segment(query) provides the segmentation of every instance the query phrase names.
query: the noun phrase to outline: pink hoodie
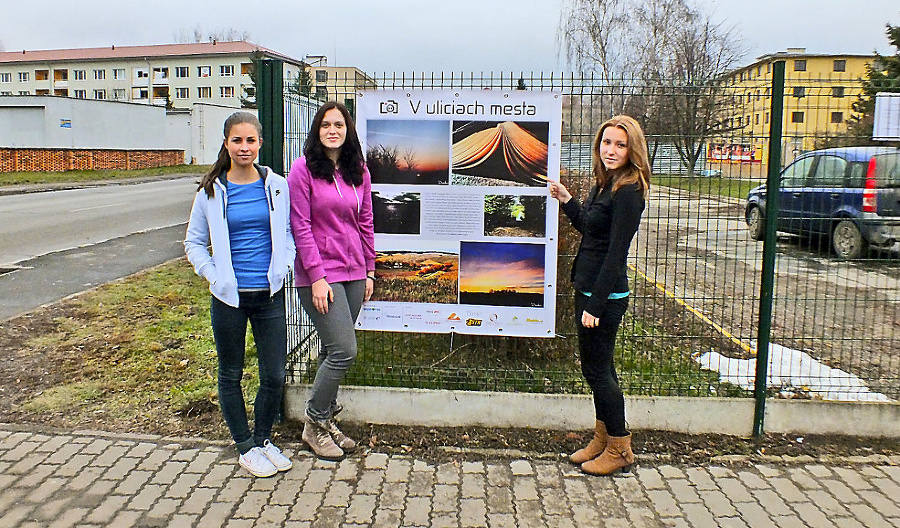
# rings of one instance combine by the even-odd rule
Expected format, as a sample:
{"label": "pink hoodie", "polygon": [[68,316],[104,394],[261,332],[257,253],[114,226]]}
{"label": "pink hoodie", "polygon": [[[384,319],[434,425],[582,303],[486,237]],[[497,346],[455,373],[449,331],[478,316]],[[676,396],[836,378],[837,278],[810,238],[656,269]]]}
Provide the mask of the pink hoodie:
{"label": "pink hoodie", "polygon": [[338,172],[333,182],[313,177],[306,165],[305,157],[301,157],[293,163],[287,178],[290,196],[290,222],[297,251],[294,270],[295,286],[308,286],[323,277],[330,283],[365,279],[367,272],[374,272],[375,266],[374,231],[371,194],[371,180],[368,170],[364,169],[362,185],[358,187],[348,184]]}

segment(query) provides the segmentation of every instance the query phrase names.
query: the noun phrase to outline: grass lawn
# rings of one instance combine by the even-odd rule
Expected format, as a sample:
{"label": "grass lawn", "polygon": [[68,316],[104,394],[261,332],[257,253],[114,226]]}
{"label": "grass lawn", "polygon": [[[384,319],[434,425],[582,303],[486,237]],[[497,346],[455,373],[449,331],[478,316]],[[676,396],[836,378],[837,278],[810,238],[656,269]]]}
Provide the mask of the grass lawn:
{"label": "grass lawn", "polygon": [[114,180],[165,175],[194,174],[205,173],[211,167],[207,165],[179,165],[177,166],[127,170],[82,170],[59,172],[22,172],[0,173],[0,187],[30,184],[78,183],[86,182]]}
{"label": "grass lawn", "polygon": [[676,188],[706,195],[713,195],[734,198],[745,199],[750,190],[760,185],[760,181],[728,178],[706,177],[691,177],[675,175],[660,175],[654,174],[651,185],[657,185]]}

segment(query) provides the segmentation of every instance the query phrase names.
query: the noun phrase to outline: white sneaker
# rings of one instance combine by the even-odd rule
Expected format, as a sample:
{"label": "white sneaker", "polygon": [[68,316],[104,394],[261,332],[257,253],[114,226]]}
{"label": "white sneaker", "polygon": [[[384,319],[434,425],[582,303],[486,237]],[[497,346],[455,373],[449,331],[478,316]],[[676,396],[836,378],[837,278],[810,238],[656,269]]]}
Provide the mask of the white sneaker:
{"label": "white sneaker", "polygon": [[278,471],[286,471],[292,468],[292,463],[291,459],[285,456],[280,449],[267,439],[261,449],[263,453],[277,470]]}
{"label": "white sneaker", "polygon": [[271,462],[262,448],[258,447],[254,447],[245,454],[240,455],[239,460],[239,465],[256,477],[269,477],[275,475],[278,471],[275,465]]}

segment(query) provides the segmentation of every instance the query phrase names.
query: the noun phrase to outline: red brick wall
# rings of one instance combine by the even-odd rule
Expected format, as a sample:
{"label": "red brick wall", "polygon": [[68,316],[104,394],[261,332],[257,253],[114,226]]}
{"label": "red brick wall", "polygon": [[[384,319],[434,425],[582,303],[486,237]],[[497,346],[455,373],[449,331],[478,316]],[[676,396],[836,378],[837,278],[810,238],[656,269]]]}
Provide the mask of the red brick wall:
{"label": "red brick wall", "polygon": [[55,149],[33,148],[10,148],[0,147],[0,172],[16,172],[20,171],[53,172],[73,170],[134,169],[179,165],[184,162],[184,150],[122,150],[100,149]]}

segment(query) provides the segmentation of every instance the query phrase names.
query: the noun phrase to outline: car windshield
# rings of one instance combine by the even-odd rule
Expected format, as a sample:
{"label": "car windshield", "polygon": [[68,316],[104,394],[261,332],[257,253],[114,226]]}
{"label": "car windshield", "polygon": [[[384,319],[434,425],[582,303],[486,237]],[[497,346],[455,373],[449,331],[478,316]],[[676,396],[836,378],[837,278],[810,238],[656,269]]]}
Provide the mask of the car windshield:
{"label": "car windshield", "polygon": [[875,155],[876,163],[875,176],[878,187],[900,187],[900,153],[894,153],[890,154]]}

